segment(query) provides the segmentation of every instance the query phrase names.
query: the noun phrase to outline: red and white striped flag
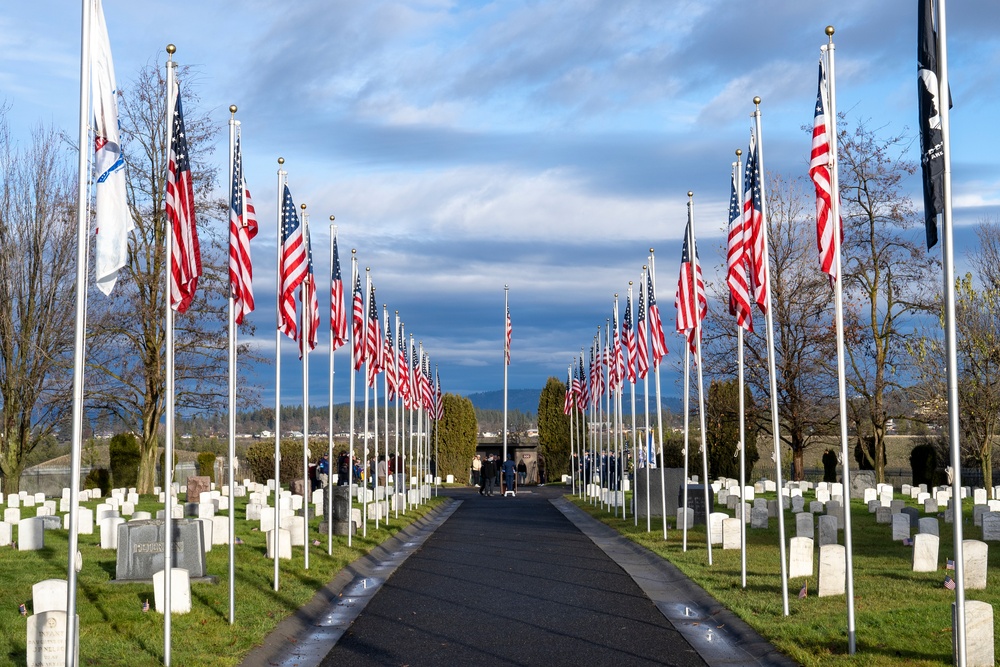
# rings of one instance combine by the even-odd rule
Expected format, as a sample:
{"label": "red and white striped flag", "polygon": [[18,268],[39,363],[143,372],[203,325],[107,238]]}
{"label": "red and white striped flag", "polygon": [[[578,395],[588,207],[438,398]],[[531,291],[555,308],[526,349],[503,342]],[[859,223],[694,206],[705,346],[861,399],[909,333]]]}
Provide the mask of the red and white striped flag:
{"label": "red and white striped flag", "polygon": [[765,246],[764,224],[761,194],[761,175],[759,169],[756,142],[756,137],[752,132],[744,178],[744,213],[743,217],[744,235],[749,255],[747,257],[754,299],[765,315],[768,299],[768,277],[765,270],[765,254],[767,250]]}
{"label": "red and white striped flag", "polygon": [[178,85],[173,108],[173,117],[166,188],[165,209],[172,228],[171,249],[172,254],[170,287],[171,308],[180,313],[186,312],[194,297],[202,270],[200,251],[196,228],[192,176],[183,119],[180,90]]}
{"label": "red and white striped flag", "polygon": [[335,350],[346,344],[348,338],[347,319],[347,312],[345,307],[342,274],[339,256],[338,241],[335,234],[332,243],[331,300],[330,304],[331,328],[331,349]]}
{"label": "red and white striped flag", "polygon": [[652,276],[650,273],[647,277],[647,297],[649,328],[649,332],[651,340],[652,356],[654,367],[657,367],[664,356],[668,353],[662,324],[662,320],[655,296]]}
{"label": "red and white striped flag", "polygon": [[635,367],[636,355],[636,342],[632,319],[632,310],[631,293],[626,297],[626,303],[625,312],[623,317],[622,336],[622,342],[625,349],[625,370],[628,381],[633,384],[636,382],[636,371]]}
{"label": "red and white striped flag", "polygon": [[509,304],[506,309],[505,334],[505,361],[507,365],[510,365],[510,354],[512,331],[512,325]]}
{"label": "red and white striped flag", "polygon": [[689,246],[689,239],[693,239],[690,220],[687,225],[682,251],[679,280],[675,301],[677,312],[677,320],[676,327],[677,331],[685,334],[692,353],[695,349],[695,336],[701,322],[707,314],[707,301],[702,271],[695,244],[693,255]]}
{"label": "red and white striped flag", "polygon": [[397,371],[396,376],[397,390],[402,400],[404,408],[410,409],[411,405],[411,397],[409,377],[409,366],[407,356],[404,330],[404,326],[401,323],[397,332]]}
{"label": "red and white striped flag", "polygon": [[647,279],[645,271],[640,282],[636,329],[636,374],[638,379],[645,379],[648,372],[648,331],[645,305],[646,281]]}
{"label": "red and white striped flag", "polygon": [[365,337],[365,357],[368,387],[374,387],[378,373],[382,371],[383,345],[379,324],[374,284],[370,284],[368,307],[368,313]]}
{"label": "red and white striped flag", "polygon": [[249,242],[258,234],[258,225],[250,194],[243,177],[241,150],[241,140],[238,124],[233,156],[230,208],[229,276],[236,323],[241,324],[246,316],[255,309],[252,285],[252,267]]}
{"label": "red and white striped flag", "polygon": [[822,57],[819,64],[819,82],[814,117],[809,175],[815,186],[816,202],[817,245],[818,245],[820,268],[835,281],[838,277],[838,264],[835,257],[835,235],[841,226],[834,223],[832,212],[832,188],[831,169],[833,165],[833,158],[830,147],[830,132],[835,130],[832,120],[827,118],[827,84]]}
{"label": "red and white striped flag", "polygon": [[281,226],[281,261],[279,267],[279,295],[278,328],[283,333],[294,340],[298,340],[295,303],[295,290],[300,286],[306,275],[308,268],[304,239],[297,212],[288,187],[284,185]]}
{"label": "red and white striped flag", "polygon": [[364,298],[358,272],[354,270],[354,286],[352,302],[352,331],[351,335],[353,367],[356,372],[360,369],[365,360],[366,345],[365,340],[365,321]]}
{"label": "red and white striped flag", "polygon": [[439,372],[435,369],[435,412],[434,417],[435,421],[439,421],[444,417],[443,397]]}
{"label": "red and white striped flag", "polygon": [[571,377],[571,373],[568,373],[567,381],[565,391],[564,398],[563,413],[567,415],[571,414],[574,404],[574,392]]}
{"label": "red and white striped flag", "polygon": [[752,302],[748,264],[747,241],[739,201],[737,186],[737,175],[738,163],[735,163],[731,178],[731,195],[729,215],[729,228],[727,261],[728,265],[727,284],[730,290],[729,310],[731,315],[736,317],[737,325],[748,331],[753,331],[752,314]]}
{"label": "red and white striped flag", "polygon": [[387,401],[394,401],[397,393],[396,364],[396,359],[393,335],[388,310],[385,306],[383,312],[384,345],[383,346],[383,365],[386,377],[387,397]]}
{"label": "red and white striped flag", "polygon": [[[307,220],[304,226],[304,241],[307,259],[306,266],[306,274],[301,284],[300,300],[303,322],[303,327],[308,329],[308,341],[309,349],[314,350],[318,343],[319,310],[317,290],[311,250],[311,241]],[[300,336],[299,345],[301,359],[306,336]]]}

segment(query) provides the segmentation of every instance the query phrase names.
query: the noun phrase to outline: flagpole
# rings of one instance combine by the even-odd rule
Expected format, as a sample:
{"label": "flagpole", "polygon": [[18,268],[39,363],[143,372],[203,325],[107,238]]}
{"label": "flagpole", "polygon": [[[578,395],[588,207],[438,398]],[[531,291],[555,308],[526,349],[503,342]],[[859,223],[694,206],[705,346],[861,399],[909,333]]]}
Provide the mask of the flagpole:
{"label": "flagpole", "polygon": [[[666,493],[665,478],[665,454],[663,450],[663,442],[662,405],[660,391],[660,384],[659,361],[654,364],[656,402],[658,447],[661,459],[659,467],[660,473],[661,491],[660,489],[664,540],[667,540],[667,521],[665,497]],[[655,278],[654,249],[650,248],[647,278],[655,296]],[[685,508],[686,506],[686,489],[687,485],[686,474],[686,450],[685,452],[685,477],[684,481],[685,495]],[[647,303],[647,320],[649,317],[650,304]],[[685,533],[684,544],[686,549],[686,531]],[[685,531],[687,523],[685,513]]]}
{"label": "flagpole", "polygon": [[[374,466],[369,468],[369,472],[372,476],[373,502],[376,507],[375,529],[378,530],[380,524],[379,509],[377,497],[378,481],[379,428],[378,401],[378,367],[376,366],[372,379],[372,388],[373,432],[373,460]],[[385,349],[380,340],[376,336],[376,345],[380,348]]]}
{"label": "flagpole", "polygon": [[508,371],[510,350],[507,341],[507,329],[509,318],[509,303],[508,298],[509,286],[505,284],[504,289],[505,308],[504,313],[504,372],[503,376],[504,390],[503,413],[503,459],[501,462],[501,466],[507,461],[508,419]]}
{"label": "flagpole", "polygon": [[[349,428],[348,477],[349,496],[348,505],[348,547],[352,547],[352,536],[354,531],[353,520],[353,469],[354,461],[356,380],[355,357],[358,343],[353,320],[354,289],[358,282],[358,264],[356,254],[356,249],[352,249],[352,278],[351,282],[352,296],[352,324],[349,328],[351,332],[351,350],[349,404]],[[363,334],[361,343],[363,346]]]}
{"label": "flagpole", "polygon": [[[324,499],[326,518],[328,529],[328,556],[333,554],[333,493],[332,484],[333,468],[336,464],[334,457],[334,386],[335,370],[334,357],[335,353],[334,340],[334,323],[331,319],[331,337],[329,367],[329,399],[328,422],[327,487],[324,491]],[[331,280],[333,282],[336,257],[336,244],[338,229],[334,215],[330,215],[330,250]],[[339,307],[343,308],[343,292],[340,296],[341,302]],[[334,297],[331,281],[331,299]],[[331,316],[334,308],[331,300]]]}
{"label": "flagpole", "polygon": [[682,551],[687,552],[687,542],[688,522],[687,518],[688,500],[689,458],[690,386],[690,350],[685,337],[683,344],[685,352],[683,391],[683,437],[684,441],[683,454],[684,462],[683,487],[682,491],[683,497],[681,516],[678,520],[683,522],[683,528]]}
{"label": "flagpole", "polygon": [[[570,466],[571,475],[574,471],[573,465],[575,454],[575,435],[573,431],[574,423],[574,413],[576,409],[576,396],[573,390],[572,378],[573,370],[573,361],[568,369],[567,378],[568,378],[567,385],[569,393],[569,400],[573,402],[570,404],[569,421]],[[576,485],[575,478],[571,478],[571,494],[575,494]]]}
{"label": "flagpole", "polygon": [[439,495],[438,485],[438,480],[441,476],[439,470],[440,461],[439,458],[439,438],[440,422],[443,406],[438,404],[443,400],[443,395],[441,392],[439,372],[439,367],[435,365],[435,430],[435,454],[434,459],[435,465],[432,474],[434,481],[434,486],[435,496]]}
{"label": "flagpole", "polygon": [[[746,504],[745,500],[746,478],[746,472],[745,391],[744,340],[743,327],[737,322],[737,338],[739,427],[740,503],[739,517],[740,521],[741,557],[741,587],[746,589],[747,579],[746,534]],[[736,151],[737,160],[734,166],[734,173],[733,178],[736,185],[735,190],[741,216],[743,209],[742,195],[743,191],[741,160],[742,151],[739,147]],[[743,243],[741,234],[741,244]]]}
{"label": "flagpole", "polygon": [[937,96],[942,135],[943,168],[942,255],[944,287],[949,436],[951,447],[951,467],[954,472],[952,501],[955,559],[955,614],[956,662],[960,667],[964,667],[967,661],[964,568],[964,552],[962,518],[960,433],[957,360],[956,309],[950,141],[950,93],[947,54],[946,15],[946,0],[937,0],[938,19],[937,48],[938,89]]}
{"label": "flagpole", "polygon": [[[614,445],[612,441],[612,425],[613,421],[611,403],[611,389],[610,362],[610,318],[606,318],[605,333],[605,345],[603,351],[602,362],[605,369],[601,372],[607,375],[604,394],[604,417],[607,421],[607,443],[606,448],[607,455],[602,458],[605,463],[605,467],[607,478],[607,487],[602,490],[603,502],[606,511],[610,511],[611,494],[607,492],[613,490],[611,459],[614,452]],[[603,429],[602,431],[602,450],[604,447]],[[617,516],[617,506],[614,512]]]}
{"label": "flagpole", "polygon": [[[646,462],[646,501],[647,533],[651,532],[650,470],[651,466],[650,447],[651,443],[649,417],[648,367],[643,377],[644,387],[644,418],[645,428],[643,445]],[[646,291],[647,266],[643,265],[640,290]],[[648,360],[648,331],[644,339],[644,351]],[[648,330],[648,309],[644,314],[644,321]],[[638,326],[637,328],[637,346],[638,344]],[[639,299],[645,299],[643,294]],[[661,496],[664,491],[661,487]]]}
{"label": "flagpole", "polygon": [[[303,525],[304,569],[309,570],[309,507],[311,499],[311,491],[309,483],[308,467],[309,453],[309,368],[308,363],[310,342],[311,292],[314,275],[307,273],[302,282],[300,290],[301,315],[302,323],[300,335],[302,358],[303,410],[303,482],[302,486],[303,500]],[[307,255],[311,262],[311,243],[309,229],[309,219],[306,210],[306,203],[301,203],[300,207],[302,211],[302,223]]]}
{"label": "flagpole", "polygon": [[849,655],[856,654],[856,636],[854,598],[853,555],[850,469],[849,462],[845,346],[842,279],[841,236],[839,184],[839,161],[837,151],[837,114],[836,109],[833,26],[827,26],[825,32],[829,41],[825,48],[827,57],[829,113],[827,130],[830,144],[831,200],[831,219],[834,226],[833,245],[838,278],[833,281],[835,297],[835,321],[837,348],[837,364],[840,418],[840,433],[843,483],[845,499],[844,524],[848,635]]}
{"label": "flagpole", "polygon": [[373,296],[370,275],[370,267],[366,267],[366,282],[365,293],[367,300],[364,309],[364,331],[363,336],[366,349],[365,370],[362,380],[364,394],[363,405],[364,414],[363,425],[364,433],[363,444],[363,454],[361,458],[361,466],[362,472],[361,479],[362,485],[359,489],[362,505],[362,531],[363,537],[367,537],[368,471],[369,436],[369,397],[367,377],[370,373],[374,377],[370,352],[367,348],[368,322],[368,315],[373,305]]}
{"label": "flagpole", "polygon": [[[166,231],[165,238],[165,359],[166,363],[165,454],[163,475],[165,492],[164,525],[164,665],[171,665],[171,621],[172,614],[171,597],[173,556],[172,507],[173,453],[175,394],[174,322],[171,304],[171,278],[173,227],[169,213],[165,218]],[[169,43],[166,48],[168,55],[166,66],[166,123],[167,127],[166,144],[168,159],[172,142],[173,110],[171,103],[177,96],[175,75],[176,64],[172,59],[177,47]]]}
{"label": "flagpole", "polygon": [[[633,485],[637,487],[638,444],[637,437],[635,395],[636,375],[635,364],[636,360],[629,355],[629,364],[633,370],[629,374],[631,378],[630,392],[631,414],[631,430],[633,469]],[[637,489],[633,487],[633,511],[634,525],[638,528],[638,518]],[[627,306],[629,310],[630,321],[634,321],[632,314],[632,302],[633,282],[629,281]],[[637,333],[634,326],[631,333],[634,349],[637,345]],[[647,499],[648,497],[648,485],[647,487]]]}
{"label": "flagpole", "polygon": [[[410,382],[411,392],[411,406],[408,412],[408,445],[407,468],[407,496],[412,485],[412,480],[415,479],[414,458],[414,408],[418,403],[418,399],[419,387],[416,386],[415,379],[413,372],[414,359],[416,352],[413,333],[411,331],[410,336],[410,355],[408,373],[408,382]],[[406,505],[409,507],[410,503]]]}
{"label": "flagpole", "polygon": [[[388,524],[389,490],[388,482],[389,478],[389,414],[388,410],[389,404],[389,364],[393,363],[393,359],[385,359],[384,380],[384,452],[386,473],[384,487],[384,497],[386,504],[386,524]],[[392,357],[395,358],[395,344],[390,334],[388,309],[387,304],[383,304],[383,315],[385,340],[392,352]],[[378,471],[378,464],[376,460],[376,474]],[[398,393],[398,383],[395,391]]]}
{"label": "flagpole", "polygon": [[[392,345],[397,388],[394,403],[395,441],[395,456],[393,466],[393,496],[402,492],[403,484],[396,485],[396,480],[403,480],[400,471],[402,465],[402,460],[399,453],[401,424],[400,417],[402,377],[399,362],[399,356],[398,341],[405,341],[402,333],[398,310],[395,310],[395,328],[397,339]],[[394,518],[398,518],[401,501],[394,498]],[[405,502],[405,493],[403,493],[403,502]]]}
{"label": "flagpole", "polygon": [[[280,427],[281,405],[281,338],[283,334],[280,326],[276,326],[275,366],[275,431],[274,454],[274,510],[272,542],[273,568],[273,589],[279,591],[279,542],[280,512],[280,464],[281,460],[280,445],[281,431]],[[281,312],[281,273],[280,268],[282,264],[282,223],[283,217],[282,194],[287,174],[283,169],[284,157],[279,157],[277,161],[279,166],[277,173],[277,213],[278,241],[276,248],[278,272],[276,276],[276,312],[280,322]]]}
{"label": "flagpole", "polygon": [[[228,304],[228,329],[229,363],[228,401],[229,405],[228,426],[228,455],[227,476],[229,488],[228,544],[229,558],[229,620],[231,626],[235,623],[235,516],[233,486],[234,488],[235,430],[237,354],[236,344],[237,338],[235,315],[235,300],[231,284],[230,286]],[[229,109],[231,116],[229,123],[229,181],[231,185],[234,179],[235,147],[237,127],[238,123],[235,119],[237,105],[231,105]],[[241,216],[245,216],[245,211],[240,211]],[[243,187],[241,182],[238,187]]]}
{"label": "flagpole", "polygon": [[[772,421],[773,442],[776,467],[776,483],[778,507],[779,543],[783,612],[785,616],[789,616],[788,589],[783,498],[780,429],[778,406],[773,318],[770,289],[766,293],[766,308],[765,312]],[[770,281],[768,231],[765,190],[763,151],[761,126],[760,97],[756,96],[753,100],[755,107],[753,115],[755,124],[758,178],[760,183],[763,248],[764,279]]]}
{"label": "flagpole", "polygon": [[707,452],[705,405],[703,379],[701,333],[702,329],[700,305],[697,298],[698,292],[699,261],[694,232],[694,220],[693,191],[688,191],[689,229],[689,240],[691,252],[691,259],[693,287],[695,298],[694,318],[695,316],[696,360],[699,403],[699,415],[701,435],[701,447],[704,481],[703,479],[704,494],[708,564],[712,566],[713,562],[711,532],[710,491]]}
{"label": "flagpole", "polygon": [[70,478],[70,504],[67,567],[67,613],[65,655],[65,667],[77,667],[78,630],[76,621],[77,593],[76,553],[79,542],[79,514],[78,510],[82,451],[82,433],[86,308],[88,265],[88,245],[89,163],[90,63],[91,18],[92,0],[83,0],[81,8],[81,46],[78,163],[77,241],[73,389],[71,473]]}

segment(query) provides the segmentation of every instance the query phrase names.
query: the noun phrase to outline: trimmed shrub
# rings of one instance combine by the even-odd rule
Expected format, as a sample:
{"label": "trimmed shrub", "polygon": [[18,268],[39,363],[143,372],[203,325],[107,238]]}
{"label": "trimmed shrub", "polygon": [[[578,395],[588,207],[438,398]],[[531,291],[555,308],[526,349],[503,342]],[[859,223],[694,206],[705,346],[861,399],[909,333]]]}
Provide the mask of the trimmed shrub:
{"label": "trimmed shrub", "polygon": [[[259,483],[263,483],[274,477],[274,442],[255,442],[246,451],[245,459],[250,471],[250,478]],[[283,484],[291,480],[302,478],[302,459],[303,453],[301,440],[282,440],[281,445],[281,458],[280,479]],[[321,455],[327,451],[327,443],[316,440],[310,442],[309,462],[316,462]]]}
{"label": "trimmed shrub", "polygon": [[213,452],[207,451],[198,453],[197,462],[198,475],[210,477],[212,483],[216,482],[215,475],[215,466],[216,456]]}
{"label": "trimmed shrub", "polygon": [[117,488],[128,488],[136,485],[141,457],[140,445],[134,434],[119,433],[113,436],[109,443],[109,453],[111,480]]}

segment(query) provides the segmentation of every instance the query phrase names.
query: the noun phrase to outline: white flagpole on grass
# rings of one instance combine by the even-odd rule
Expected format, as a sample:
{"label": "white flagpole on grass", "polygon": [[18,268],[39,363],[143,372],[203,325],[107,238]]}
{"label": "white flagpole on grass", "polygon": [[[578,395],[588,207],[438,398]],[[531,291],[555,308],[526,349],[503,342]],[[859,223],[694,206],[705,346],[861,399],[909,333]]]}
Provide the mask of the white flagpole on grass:
{"label": "white flagpole on grass", "polygon": [[[228,540],[229,570],[229,621],[232,626],[235,621],[235,531],[234,482],[236,390],[237,354],[236,344],[237,338],[235,315],[235,298],[230,285],[228,304],[228,405],[229,409],[228,420],[228,456],[227,475],[229,490]],[[231,115],[229,122],[229,183],[232,184],[234,179],[235,150],[238,121],[235,120],[236,104],[229,107]],[[240,212],[245,217],[245,210]]]}
{"label": "white flagpole on grass", "polygon": [[[384,335],[392,354],[391,358],[386,358],[383,378],[384,382],[384,445],[385,467],[386,473],[384,487],[384,497],[387,509],[390,501],[389,486],[389,426],[389,365],[394,363],[395,353],[395,344],[390,334],[389,319],[387,304],[383,304]],[[388,525],[388,511],[386,511],[386,521]],[[378,471],[378,464],[376,460],[376,475]],[[396,394],[398,394],[398,378]],[[383,344],[383,351],[386,345]]]}
{"label": "white flagpole on grass", "polygon": [[[312,283],[315,279],[314,275],[307,273],[302,282],[300,290],[302,324],[300,334],[302,361],[303,403],[303,477],[302,481],[303,507],[303,523],[304,569],[309,570],[309,516],[311,500],[311,493],[308,470],[309,452],[309,361],[311,306],[311,290],[316,288]],[[308,262],[311,261],[311,242],[309,230],[309,217],[306,211],[306,204],[302,203],[300,207],[302,211],[302,224]],[[280,534],[276,532],[276,538]]]}
{"label": "white flagpole on grass", "polygon": [[942,214],[942,254],[944,289],[949,435],[951,450],[951,466],[953,470],[953,529],[954,533],[956,600],[954,604],[956,664],[964,667],[967,659],[967,646],[964,583],[964,557],[961,485],[961,465],[957,349],[952,194],[950,144],[950,92],[947,55],[946,0],[937,0],[938,27],[937,36],[937,96],[942,136],[943,170],[942,174],[944,207]]}
{"label": "white flagpole on grass", "polygon": [[778,509],[779,539],[779,549],[783,610],[785,616],[789,615],[788,587],[785,536],[781,452],[777,388],[773,317],[771,305],[769,258],[767,203],[765,193],[763,147],[761,126],[760,97],[754,97],[754,114],[758,176],[760,187],[762,225],[764,274],[768,284],[765,312],[771,411],[774,454],[776,466],[776,482]]}
{"label": "white flagpole on grass", "polygon": [[[276,326],[275,369],[275,430],[274,453],[274,503],[272,544],[273,554],[273,590],[279,591],[279,535],[277,531],[280,526],[280,474],[281,454],[280,450],[281,428],[281,345],[283,333],[280,326]],[[279,157],[277,176],[277,213],[278,241],[276,248],[278,271],[276,275],[276,317],[281,318],[281,281],[282,245],[280,241],[282,234],[283,206],[282,193],[285,185],[287,173],[283,168],[284,158]]]}
{"label": "white flagpole on grass", "polygon": [[683,521],[682,551],[687,552],[688,522],[687,516],[688,502],[689,453],[690,403],[690,350],[686,339],[681,343],[684,347],[684,359],[683,406],[683,450],[684,466],[681,513],[678,521]]}
{"label": "white flagpole on grass", "polygon": [[[663,449],[663,434],[662,407],[660,391],[660,363],[655,361],[654,366],[657,423],[658,450],[661,458],[659,466],[661,487],[660,493],[661,497],[661,507],[663,527],[663,539],[667,540],[667,519],[665,498],[666,494],[665,477],[665,457]],[[650,248],[647,278],[655,296],[655,276],[654,249]],[[686,506],[686,489],[687,485],[686,454],[685,448],[685,477],[684,481],[685,497],[684,501]],[[647,302],[647,320],[650,320],[649,305]],[[686,532],[684,544],[686,549]],[[685,531],[687,524],[685,515]],[[685,389],[685,397],[688,394]],[[685,416],[687,411],[685,406]],[[650,326],[650,335],[652,331]]]}
{"label": "white flagpole on grass", "polygon": [[[630,383],[631,427],[633,478],[633,486],[637,487],[638,460],[639,462],[636,420],[635,391],[636,379],[634,364],[636,360],[630,356],[627,363],[632,365],[632,373],[628,373],[632,378]],[[633,510],[634,526],[638,526],[637,488],[632,489],[633,497]],[[632,303],[633,282],[629,281],[627,308],[631,311]],[[633,347],[637,347],[636,331],[633,324],[632,334]],[[628,317],[634,322],[634,315],[630,312]],[[648,484],[647,486],[647,498],[648,496]]]}
{"label": "white flagpole on grass", "polygon": [[369,443],[369,397],[367,377],[369,373],[373,374],[371,368],[373,361],[367,349],[368,321],[368,315],[373,305],[373,299],[370,276],[370,267],[366,267],[366,279],[365,296],[363,338],[366,349],[365,371],[362,377],[364,396],[363,402],[364,416],[363,422],[364,436],[363,441],[364,445],[361,460],[361,485],[358,490],[362,498],[362,516],[363,536],[367,538],[367,528],[368,480],[369,472],[368,465]]}
{"label": "white flagpole on grass", "polygon": [[[333,497],[332,478],[336,461],[334,457],[334,386],[335,368],[334,359],[335,351],[333,341],[333,322],[331,322],[331,341],[329,363],[329,405],[328,420],[327,487],[324,491],[325,495],[325,509],[328,537],[328,555],[333,555]],[[338,227],[334,222],[336,216],[330,215],[330,243],[331,281],[333,277]],[[339,307],[344,309],[343,294],[341,294]],[[331,316],[334,309],[331,303]],[[333,293],[331,289],[331,298],[333,298]]]}
{"label": "white flagpole on grass", "polygon": [[837,346],[837,365],[840,420],[840,431],[843,483],[845,500],[844,519],[845,555],[848,633],[849,655],[856,654],[856,635],[854,605],[853,550],[851,507],[851,489],[849,463],[845,353],[845,344],[842,282],[839,278],[842,274],[839,181],[839,160],[837,154],[836,108],[834,59],[833,25],[824,29],[830,42],[822,48],[826,54],[828,78],[827,85],[829,116],[827,120],[831,181],[831,219],[835,229],[833,236],[834,260],[838,278],[834,280],[835,306],[835,322]]}
{"label": "white flagpole on grass", "polygon": [[[649,416],[648,367],[643,377],[644,387],[644,418],[645,430],[643,438],[644,456],[646,460],[646,501],[647,533],[651,532],[650,471],[653,459],[650,455],[650,448],[651,442]],[[644,299],[645,295],[647,275],[647,266],[643,265],[640,286],[640,299]],[[648,359],[648,333],[643,337],[644,353]],[[648,330],[648,312],[644,312],[644,320]],[[638,326],[637,328],[637,346],[638,344]]]}
{"label": "white flagpole on grass", "polygon": [[703,478],[707,553],[709,566],[713,564],[711,529],[710,495],[712,491],[710,486],[707,456],[706,423],[703,379],[701,333],[702,327],[700,306],[698,302],[698,293],[699,260],[695,241],[694,224],[693,192],[688,191],[689,231],[689,245],[691,252],[692,275],[694,283],[695,305],[694,309],[695,325],[696,358],[699,406],[699,414],[701,437],[701,448],[704,480]]}
{"label": "white flagpole on grass", "polygon": [[505,305],[504,316],[504,336],[503,393],[504,397],[503,404],[503,454],[501,466],[506,463],[508,454],[507,452],[508,430],[508,368],[510,361],[510,353],[509,346],[507,342],[507,334],[509,319],[509,303],[508,299],[509,285],[504,285],[504,301]]}
{"label": "white flagpole on grass", "polygon": [[[744,340],[743,327],[737,324],[737,340],[739,429],[740,503],[739,507],[741,558],[741,587],[746,588],[747,578],[745,496],[746,483],[745,474],[746,467],[745,458],[746,449],[745,414],[745,393]],[[737,160],[734,164],[733,179],[740,214],[742,217],[743,205],[742,196],[743,192],[741,160],[742,149],[736,149]],[[744,243],[741,236],[740,244]]]}
{"label": "white flagpole on grass", "polygon": [[401,423],[400,416],[400,411],[402,403],[402,379],[397,342],[401,340],[404,341],[398,310],[395,310],[395,331],[397,339],[392,344],[397,388],[394,403],[395,441],[395,455],[393,465],[393,495],[403,493],[403,499],[394,498],[394,516],[398,518],[400,504],[405,503],[405,494],[402,490],[403,484],[396,484],[397,480],[402,481],[403,477],[400,473],[402,468],[402,460],[400,456]]}
{"label": "white flagpole on grass", "polygon": [[[175,421],[174,417],[175,403],[175,378],[174,321],[171,303],[171,280],[173,227],[170,216],[166,214],[165,255],[165,364],[166,368],[165,445],[163,472],[165,495],[164,524],[164,665],[171,665],[171,629],[172,605],[171,601],[173,552],[172,492]],[[171,59],[177,48],[170,44],[166,48],[168,54],[166,83],[167,101],[166,111],[167,139],[166,143],[168,159],[172,142],[174,100],[177,94],[176,83],[176,63]]]}
{"label": "white flagpole on grass", "polygon": [[[602,503],[605,507],[605,511],[610,511],[611,492],[613,485],[613,480],[611,466],[611,461],[614,450],[612,439],[612,426],[613,422],[611,404],[611,381],[610,373],[611,369],[610,348],[610,319],[606,317],[605,334],[605,342],[602,360],[603,373],[607,374],[607,381],[605,385],[604,400],[604,417],[607,421],[607,444],[605,444],[602,429],[602,449],[607,454],[601,458],[604,464],[607,487],[602,487]],[[614,511],[617,513],[617,506]]]}
{"label": "white flagpole on grass", "polygon": [[82,447],[83,392],[84,379],[86,306],[88,265],[88,214],[89,192],[88,188],[89,162],[90,66],[90,54],[92,0],[83,0],[81,10],[81,58],[80,81],[77,226],[76,300],[75,309],[71,472],[70,477],[70,504],[67,567],[67,615],[65,653],[65,667],[77,667],[78,630],[76,621],[77,593],[76,553],[79,542],[79,501]]}
{"label": "white flagpole on grass", "polygon": [[349,427],[348,478],[349,495],[348,504],[348,547],[352,547],[352,538],[354,530],[353,521],[353,497],[354,492],[353,477],[355,429],[355,414],[356,378],[357,372],[354,367],[358,344],[364,345],[364,335],[362,330],[360,344],[356,339],[356,333],[353,324],[354,310],[354,290],[358,280],[358,264],[356,254],[356,249],[351,249],[352,272],[351,287],[352,293],[351,306],[352,325],[348,328],[351,332],[350,386],[349,395]]}

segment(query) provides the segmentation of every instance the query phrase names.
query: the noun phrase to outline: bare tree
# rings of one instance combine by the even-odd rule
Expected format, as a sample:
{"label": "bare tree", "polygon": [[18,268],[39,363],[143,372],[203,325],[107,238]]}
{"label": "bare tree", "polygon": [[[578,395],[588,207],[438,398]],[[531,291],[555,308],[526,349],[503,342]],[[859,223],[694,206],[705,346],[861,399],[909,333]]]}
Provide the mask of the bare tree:
{"label": "bare tree", "polygon": [[[901,389],[900,379],[907,377],[903,370],[913,361],[906,349],[907,336],[912,332],[914,316],[933,310],[939,289],[934,279],[939,274],[937,260],[926,252],[913,229],[919,222],[910,199],[902,190],[902,179],[915,171],[915,165],[901,157],[909,142],[901,135],[883,138],[860,121],[852,133],[842,129],[839,134],[841,209],[845,229],[844,249],[845,324],[849,365],[848,382],[855,398],[851,403],[860,451],[866,466],[874,470],[878,482],[884,482],[886,426],[889,420],[905,416],[899,412],[903,404],[891,400],[892,394]],[[859,445],[867,441],[872,447]]]}
{"label": "bare tree", "polygon": [[0,288],[0,388],[2,428],[0,435],[0,470],[5,478],[4,492],[17,494],[26,459],[38,445],[49,437],[70,406],[69,371],[72,365],[72,327],[65,324],[72,316],[75,300],[75,179],[56,132],[40,128],[33,133],[30,145],[23,149],[12,140],[6,118],[6,109],[0,109]]}
{"label": "bare tree", "polygon": [[[778,405],[782,440],[791,450],[795,479],[803,479],[804,452],[816,438],[829,432],[836,414],[836,377],[829,364],[835,357],[835,340],[832,327],[833,294],[828,280],[818,267],[814,222],[804,215],[805,199],[798,180],[789,181],[769,173],[767,190],[769,257],[771,272],[771,305],[773,313]],[[745,336],[747,380],[759,402],[758,415],[768,413],[770,394],[763,317],[758,310],[755,314],[755,333]],[[734,318],[722,317],[706,320],[712,341],[709,363],[714,375],[721,378],[732,378],[736,338]],[[728,298],[728,286],[716,286],[716,297],[725,302]],[[753,426],[769,433],[771,429],[769,418]]]}
{"label": "bare tree", "polygon": [[[161,423],[165,413],[165,346],[164,292],[166,216],[164,212],[165,176],[167,166],[165,83],[162,69],[148,64],[129,85],[123,87],[120,100],[123,152],[126,160],[128,199],[135,226],[129,245],[128,261],[110,298],[94,293],[89,310],[90,327],[88,397],[94,407],[112,412],[123,422],[137,428],[142,453],[137,486],[141,494],[153,492]],[[176,404],[179,411],[210,411],[222,408],[226,389],[226,305],[228,278],[223,234],[227,205],[210,197],[217,182],[217,168],[208,163],[219,124],[196,112],[198,99],[190,87],[182,87],[185,109],[185,121],[195,194],[196,216],[203,266],[198,293],[187,314],[175,316]],[[178,79],[186,79],[182,70]]]}

